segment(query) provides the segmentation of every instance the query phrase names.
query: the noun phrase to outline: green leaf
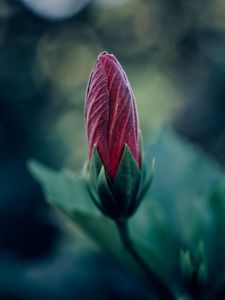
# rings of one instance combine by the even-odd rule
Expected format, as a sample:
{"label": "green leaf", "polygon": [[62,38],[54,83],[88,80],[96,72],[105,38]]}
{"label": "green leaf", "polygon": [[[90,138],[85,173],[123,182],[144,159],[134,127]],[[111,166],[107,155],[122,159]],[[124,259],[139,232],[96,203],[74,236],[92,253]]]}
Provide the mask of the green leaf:
{"label": "green leaf", "polygon": [[182,139],[171,130],[164,128],[159,133],[153,144],[150,144],[145,154],[146,158],[146,162],[151,162],[154,157],[157,162],[157,171],[149,193],[157,202],[159,202],[163,210],[166,211],[168,222],[177,231],[188,243],[190,238],[190,220],[193,220],[193,213],[196,209],[200,197],[202,197],[206,191],[214,186],[217,181],[224,180],[224,173],[217,163],[211,160],[198,148],[196,148],[191,144]]}
{"label": "green leaf", "polygon": [[[190,249],[193,254],[200,240],[204,241],[208,273],[213,283],[219,275],[218,273],[225,275],[225,262],[224,255],[225,244],[223,236],[225,236],[225,200],[224,193],[220,190],[211,200],[212,205],[208,205],[207,196],[218,184],[224,186],[224,172],[215,161],[211,160],[202,152],[191,144],[183,140],[172,131],[164,128],[158,135],[153,144],[150,145],[146,152],[146,162],[151,161],[154,156],[157,162],[157,171],[149,193],[134,217],[135,228],[138,234],[148,240],[151,245],[156,248],[160,258],[171,257],[166,264],[166,270],[174,271],[178,260],[180,248]],[[167,276],[171,276],[170,272]]]}
{"label": "green leaf", "polygon": [[[139,266],[134,260],[124,247],[121,242],[115,223],[111,220],[103,216],[97,216],[92,214],[79,211],[74,211],[70,217],[74,222],[99,248],[112,255],[120,261],[131,266],[133,268],[142,274],[142,271]],[[147,261],[146,261],[157,274],[163,278],[163,275],[159,273],[163,270],[163,269],[156,255],[151,248],[149,244],[139,238],[135,237],[133,239],[135,246],[137,250]]]}
{"label": "green leaf", "polygon": [[[80,177],[70,172],[58,172],[47,167],[35,161],[30,161],[28,167],[33,175],[42,186],[48,201],[59,209],[73,221],[75,226],[85,233],[87,238],[91,240],[97,247],[114,256],[115,258],[139,272],[142,273],[138,265],[123,246],[121,242],[114,222],[100,214],[96,207],[92,202],[86,189],[86,182]],[[146,259],[148,264],[155,270],[157,274],[163,278],[163,274],[160,273],[163,269],[156,255],[147,242],[140,239],[134,238],[135,246],[141,255]]]}
{"label": "green leaf", "polygon": [[210,220],[203,220],[203,225],[201,233],[204,235],[209,272],[208,272],[210,277],[214,282],[215,287],[220,285],[224,286],[225,282],[225,239],[224,241],[225,233],[225,185],[217,184],[208,194],[206,203]]}
{"label": "green leaf", "polygon": [[72,172],[59,172],[51,169],[36,161],[30,161],[28,164],[28,168],[33,175],[36,180],[41,184],[47,200],[51,204],[62,209],[65,213],[70,214],[76,210],[80,210],[89,211],[98,215],[100,214],[96,207],[90,198],[86,185],[86,180],[82,177],[77,175]]}

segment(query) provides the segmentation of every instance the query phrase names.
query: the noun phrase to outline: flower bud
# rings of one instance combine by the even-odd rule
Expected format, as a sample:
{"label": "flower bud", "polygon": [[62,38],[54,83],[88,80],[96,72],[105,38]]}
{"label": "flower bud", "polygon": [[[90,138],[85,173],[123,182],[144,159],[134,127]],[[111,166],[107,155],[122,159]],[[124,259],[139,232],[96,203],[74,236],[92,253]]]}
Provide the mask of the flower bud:
{"label": "flower bud", "polygon": [[90,165],[89,170],[91,174],[94,197],[99,206],[105,213],[113,218],[117,218],[132,214],[137,201],[137,196],[140,191],[140,187],[142,180],[142,164],[139,129],[137,111],[133,92],[127,77],[119,62],[113,55],[103,51],[98,57],[89,79],[86,95],[85,112],[85,119],[86,131]]}
{"label": "flower bud", "polygon": [[99,55],[95,66],[91,74],[87,90],[85,112],[87,137],[89,152],[89,158],[91,160],[94,146],[96,144],[105,168],[111,179],[115,177],[125,144],[127,144],[130,150],[138,164],[140,168],[141,166],[140,146],[137,113],[136,106],[132,90],[129,83],[126,75],[118,61],[113,55],[104,52]]}

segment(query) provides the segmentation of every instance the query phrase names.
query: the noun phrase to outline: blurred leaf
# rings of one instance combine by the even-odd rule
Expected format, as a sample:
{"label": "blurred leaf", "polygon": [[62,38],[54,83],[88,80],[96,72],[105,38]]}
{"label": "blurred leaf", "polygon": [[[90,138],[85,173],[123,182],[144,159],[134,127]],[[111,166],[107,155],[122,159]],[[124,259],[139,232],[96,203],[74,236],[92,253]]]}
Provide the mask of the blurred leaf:
{"label": "blurred leaf", "polygon": [[221,276],[225,277],[225,185],[223,188],[218,186],[218,187],[213,189],[210,193],[208,197],[208,201],[209,207],[211,214],[211,225],[208,231],[208,241],[211,241],[210,247],[211,271],[214,273],[210,275]]}
{"label": "blurred leaf", "polygon": [[[100,248],[115,256],[118,260],[126,262],[140,271],[139,267],[122,245],[114,222],[100,214],[100,213],[92,202],[86,189],[84,180],[80,177],[72,173],[58,172],[51,169],[35,161],[31,161],[28,167],[35,178],[41,183],[47,199],[50,203],[58,208],[73,220],[78,227]],[[147,260],[146,262],[155,270],[157,274],[163,278],[165,278],[163,272],[164,268],[160,264],[159,260],[156,255],[152,250],[148,243],[137,238],[134,238],[135,245],[139,253]]]}
{"label": "blurred leaf", "polygon": [[[145,199],[135,215],[130,219],[132,235],[135,239],[136,246],[158,275],[168,281],[180,280],[178,271],[180,253],[181,249],[187,249],[194,254],[201,240],[205,246],[205,264],[209,277],[209,281],[217,282],[218,288],[225,283],[225,265],[224,261],[225,251],[225,210],[224,175],[220,167],[195,148],[179,139],[176,135],[166,129],[161,133],[147,152],[146,162],[156,158],[156,174],[151,188],[147,195],[152,197]],[[37,163],[31,163],[30,168],[37,180],[41,182],[49,202],[61,209],[67,215],[100,247],[116,256],[118,259],[127,260],[131,259],[130,264],[135,264],[122,247],[113,222],[101,215],[90,199],[85,186],[85,182],[81,177],[53,171]],[[200,273],[204,278],[205,271],[202,264]],[[199,246],[199,256],[202,250]],[[140,242],[135,236],[140,237]]]}
{"label": "blurred leaf", "polygon": [[187,249],[186,251],[182,250],[181,249],[180,256],[180,270],[182,277],[183,275],[184,280],[190,281],[193,275],[194,269],[194,268],[191,257],[190,253]]}
{"label": "blurred leaf", "polygon": [[[137,234],[149,242],[158,254],[168,276],[177,275],[178,262],[181,249],[189,249],[193,252],[201,240],[203,240],[207,250],[216,245],[214,241],[207,235],[208,243],[205,243],[205,239],[206,231],[210,232],[209,224],[212,217],[210,212],[213,208],[208,208],[207,201],[205,197],[206,193],[213,189],[218,182],[224,183],[224,173],[217,164],[192,145],[182,140],[174,133],[170,130],[164,128],[158,133],[153,141],[146,150],[146,163],[149,162],[149,169],[153,157],[156,161],[156,171],[151,188],[148,192],[147,197],[143,202],[132,221],[133,228]],[[220,207],[220,219],[225,220],[225,211]],[[220,231],[225,230],[223,226],[215,223],[215,230],[220,226]],[[224,258],[225,249],[220,259]],[[215,231],[210,237],[216,236]],[[218,250],[223,248],[217,246]],[[222,232],[220,236],[224,236]]]}
{"label": "blurred leaf", "polygon": [[[97,216],[92,214],[79,211],[75,212],[70,216],[70,217],[99,247],[108,253],[113,255],[120,261],[128,263],[137,269],[139,269],[139,267],[127,251],[122,244],[114,222],[107,218],[103,216]],[[152,250],[149,245],[149,244],[139,238],[135,237],[133,239],[135,246],[137,250],[144,258],[149,265],[155,270],[157,274],[163,278],[165,278],[164,274],[159,274],[163,271],[163,267],[160,264],[159,260],[156,255]]]}
{"label": "blurred leaf", "polygon": [[63,210],[66,214],[70,214],[74,211],[80,210],[85,212],[89,211],[97,215],[101,215],[90,198],[89,194],[86,188],[86,183],[85,179],[81,176],[79,176],[71,171],[58,172],[47,167],[36,161],[30,161],[28,165],[31,172],[36,180],[41,183],[43,189],[47,199],[49,203]]}
{"label": "blurred leaf", "polygon": [[179,260],[179,256],[180,250],[183,246],[182,240],[168,221],[166,217],[166,214],[160,206],[151,199],[146,199],[141,205],[138,211],[134,216],[131,221],[132,228],[135,233],[139,236],[144,239],[152,246],[154,250],[157,254],[163,266],[165,276],[173,280],[178,268]]}
{"label": "blurred leaf", "polygon": [[[148,147],[146,153],[146,161],[151,162],[152,158],[155,158],[156,162],[156,174],[150,192],[153,198],[157,200],[167,212],[167,216],[172,224],[176,226],[186,224],[189,222],[192,209],[195,204],[195,199],[202,195],[205,191],[207,189],[211,187],[218,181],[224,179],[224,174],[218,165],[197,148],[183,140],[172,131],[168,129],[162,128],[160,132],[156,135],[155,140]],[[178,229],[182,227],[177,227]]]}
{"label": "blurred leaf", "polygon": [[178,300],[192,300],[192,298],[188,295],[183,295],[179,297],[178,296]]}
{"label": "blurred leaf", "polygon": [[218,183],[206,194],[204,202],[205,204],[204,209],[200,210],[195,213],[195,222],[193,225],[193,240],[194,244],[200,236],[204,241],[206,257],[206,260],[208,264],[208,268],[209,280],[213,283],[214,289],[218,289],[225,285],[225,221],[225,185],[221,183]]}

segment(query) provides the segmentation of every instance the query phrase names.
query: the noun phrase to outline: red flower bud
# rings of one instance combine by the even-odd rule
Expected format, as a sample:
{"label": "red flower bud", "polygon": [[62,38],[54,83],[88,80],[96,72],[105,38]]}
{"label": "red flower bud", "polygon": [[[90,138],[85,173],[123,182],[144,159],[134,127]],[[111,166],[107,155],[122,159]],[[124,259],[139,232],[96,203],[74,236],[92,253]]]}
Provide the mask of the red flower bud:
{"label": "red flower bud", "polygon": [[98,57],[95,65],[93,69],[89,80],[86,94],[85,113],[86,130],[89,154],[89,159],[91,160],[94,147],[96,145],[101,159],[106,171],[112,180],[115,178],[125,144],[127,144],[140,169],[141,167],[141,159],[139,133],[138,119],[135,101],[131,86],[125,73],[120,64],[114,56],[103,51]]}

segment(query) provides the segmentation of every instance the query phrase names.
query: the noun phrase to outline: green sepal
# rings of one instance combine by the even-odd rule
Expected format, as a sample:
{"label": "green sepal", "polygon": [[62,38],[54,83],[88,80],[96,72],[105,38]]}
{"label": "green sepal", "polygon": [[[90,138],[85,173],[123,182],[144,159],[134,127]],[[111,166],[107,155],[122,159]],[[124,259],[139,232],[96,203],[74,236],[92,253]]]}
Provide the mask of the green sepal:
{"label": "green sepal", "polygon": [[103,166],[102,167],[99,174],[97,182],[97,192],[99,196],[101,203],[104,209],[104,213],[112,218],[118,218],[120,211],[114,198],[109,186],[109,182],[107,178],[106,172]]}
{"label": "green sepal", "polygon": [[137,196],[137,201],[141,201],[145,196],[147,192],[151,185],[155,175],[155,158],[154,160],[153,158],[152,163],[151,171],[149,172],[146,167],[146,163],[144,161],[142,167],[143,168],[142,171],[141,182]]}
{"label": "green sepal", "polygon": [[200,240],[196,248],[194,255],[194,261],[197,266],[199,266],[203,261],[205,264],[206,258],[205,249],[204,244],[202,240]]}
{"label": "green sepal", "polygon": [[[147,165],[145,158],[145,154],[143,148],[144,150],[143,142],[143,138],[141,130],[140,133],[141,150],[142,168],[142,179],[141,186],[139,190],[139,192],[140,194],[142,189],[143,191],[142,193],[144,194],[142,197],[144,197],[144,196],[150,186],[153,180],[155,173],[155,158],[153,158],[152,163],[151,170],[149,173],[149,168],[146,167]],[[138,197],[141,197],[139,194]]]}
{"label": "green sepal", "polygon": [[204,244],[202,240],[200,240],[195,251],[194,256],[194,260],[197,270],[197,274],[199,282],[199,283],[202,287],[206,282],[208,278],[208,272],[206,255],[205,250]]}
{"label": "green sepal", "polygon": [[151,185],[154,178],[155,172],[155,161],[153,158],[152,164],[152,168],[150,172],[148,171],[146,167],[146,163],[143,161],[142,160],[141,178],[138,191],[137,192],[136,198],[132,205],[131,210],[132,211],[131,214],[133,214],[136,210],[145,196],[147,192]]}
{"label": "green sepal", "polygon": [[[93,201],[100,211],[103,211],[103,207],[102,206],[96,190],[97,186],[97,177],[94,184],[93,183],[95,177],[94,174],[97,174],[98,164],[99,163],[97,163],[94,168],[94,164],[93,161],[86,161],[84,164],[82,171],[82,176],[84,180],[86,189],[90,197]],[[96,159],[97,154],[95,153],[95,161],[98,161],[98,158]],[[93,172],[90,172],[90,167],[92,168]],[[94,152],[98,151],[94,149],[96,151]],[[98,175],[95,176],[98,177]]]}
{"label": "green sepal", "polygon": [[91,160],[88,165],[89,177],[88,191],[93,201],[102,212],[113,218],[124,218],[131,216],[136,210],[151,184],[154,176],[154,162],[153,165],[152,170],[149,174],[146,168],[146,164],[142,161],[142,168],[140,169],[136,161],[127,144],[125,144],[114,181],[110,178],[105,170],[96,145],[94,147]]}
{"label": "green sepal", "polygon": [[192,261],[191,254],[190,256],[190,251],[186,250],[187,251],[181,250],[180,255],[180,271],[182,276],[185,280],[190,281],[192,277],[194,271],[194,267]]}
{"label": "green sepal", "polygon": [[181,274],[183,278],[186,282],[187,284],[191,284],[194,279],[195,285],[197,284],[199,288],[204,286],[207,282],[208,276],[208,270],[206,261],[205,256],[205,252],[204,245],[202,241],[200,241],[193,255],[192,256],[189,250],[185,251],[181,250],[180,255],[180,268]]}
{"label": "green sepal", "polygon": [[88,163],[87,167],[84,168],[83,176],[85,177],[86,181],[86,187],[89,194],[94,203],[101,212],[105,214],[105,210],[101,202],[101,200],[98,193],[98,180],[100,173],[103,164],[98,151],[97,148],[96,144],[95,144],[93,149],[92,158]]}
{"label": "green sepal", "polygon": [[136,211],[141,202],[142,201],[151,185],[154,178],[155,172],[155,159],[152,160],[152,167],[150,173],[147,167],[146,169],[146,167],[147,165],[145,161],[145,155],[143,149],[144,149],[143,144],[143,138],[141,130],[139,132],[141,148],[141,159],[142,163],[141,168],[141,177],[138,191],[137,192],[135,201],[132,204],[131,211],[131,215]]}
{"label": "green sepal", "polygon": [[92,158],[89,163],[89,167],[90,177],[92,184],[94,184],[95,188],[97,188],[97,183],[99,174],[101,170],[103,164],[98,151],[97,149],[97,145],[94,145],[92,156]]}
{"label": "green sepal", "polygon": [[202,285],[200,286],[204,286],[206,284],[208,277],[208,272],[206,264],[202,263],[199,266],[198,270],[198,274],[197,274],[199,282]]}
{"label": "green sepal", "polygon": [[104,208],[101,203],[101,201],[98,195],[96,188],[94,187],[93,186],[92,181],[91,183],[90,178],[87,178],[86,181],[86,188],[90,197],[94,203],[101,212],[105,214],[105,212]]}
{"label": "green sepal", "polygon": [[119,211],[127,217],[130,213],[130,209],[132,205],[136,198],[141,178],[141,171],[127,144],[125,145],[121,158],[114,181],[112,183],[112,193],[118,204]]}

